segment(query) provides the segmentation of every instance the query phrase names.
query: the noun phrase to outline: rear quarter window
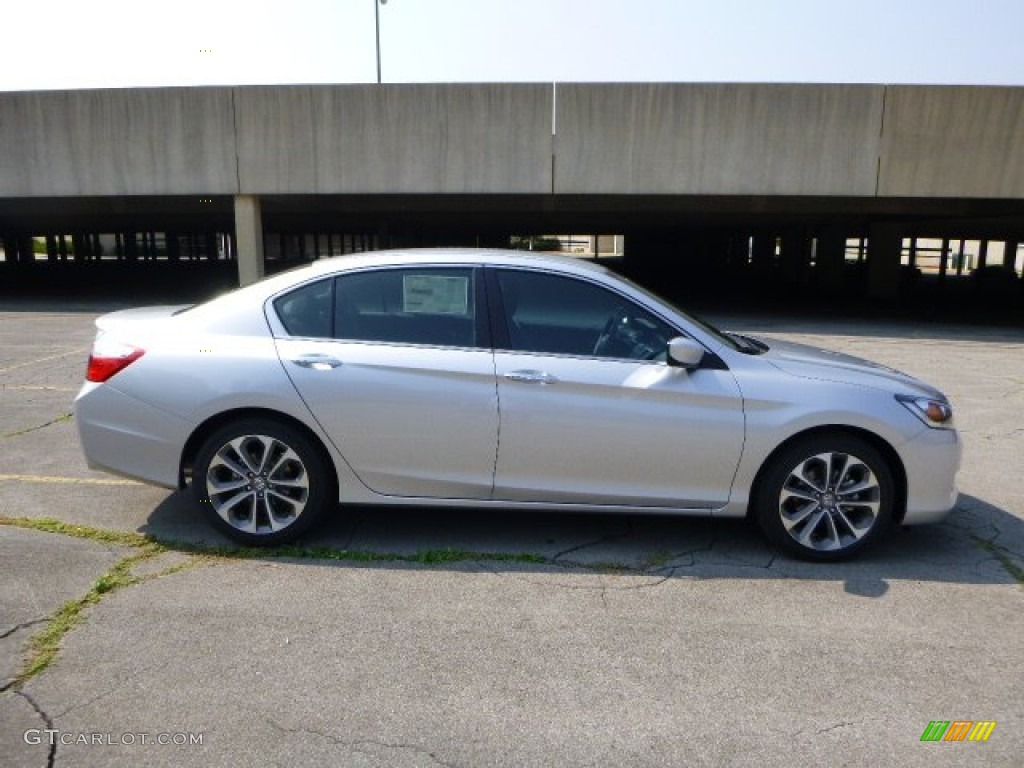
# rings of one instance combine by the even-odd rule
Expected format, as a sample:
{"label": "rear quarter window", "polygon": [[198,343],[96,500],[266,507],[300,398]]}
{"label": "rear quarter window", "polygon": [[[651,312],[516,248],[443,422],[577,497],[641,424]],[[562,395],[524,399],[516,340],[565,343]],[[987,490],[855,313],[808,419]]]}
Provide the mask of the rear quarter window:
{"label": "rear quarter window", "polygon": [[274,309],[288,334],[296,337],[330,338],[332,334],[333,280],[322,280],[296,289],[274,300]]}

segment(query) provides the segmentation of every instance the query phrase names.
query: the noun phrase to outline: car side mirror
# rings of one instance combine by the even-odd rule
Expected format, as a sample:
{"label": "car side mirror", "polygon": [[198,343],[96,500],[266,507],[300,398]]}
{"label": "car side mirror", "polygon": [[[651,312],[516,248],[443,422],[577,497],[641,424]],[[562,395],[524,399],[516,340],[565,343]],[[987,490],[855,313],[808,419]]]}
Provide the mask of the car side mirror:
{"label": "car side mirror", "polygon": [[667,346],[667,359],[669,365],[680,367],[691,370],[699,367],[705,355],[705,349],[698,343],[690,338],[681,336],[670,339]]}

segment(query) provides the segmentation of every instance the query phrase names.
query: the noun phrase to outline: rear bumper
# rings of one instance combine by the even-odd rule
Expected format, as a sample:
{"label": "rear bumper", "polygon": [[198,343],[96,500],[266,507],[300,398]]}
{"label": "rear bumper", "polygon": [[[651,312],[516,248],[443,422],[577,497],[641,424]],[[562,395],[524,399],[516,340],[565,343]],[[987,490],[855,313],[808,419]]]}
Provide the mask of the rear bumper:
{"label": "rear bumper", "polygon": [[108,384],[86,383],[74,400],[75,419],[82,448],[89,467],[172,489],[177,488],[181,450],[189,433],[188,422],[151,406],[119,391]]}
{"label": "rear bumper", "polygon": [[903,524],[912,525],[938,522],[946,517],[955,504],[958,494],[955,479],[962,459],[962,443],[956,431],[926,428],[901,447],[900,453],[907,476],[907,504]]}

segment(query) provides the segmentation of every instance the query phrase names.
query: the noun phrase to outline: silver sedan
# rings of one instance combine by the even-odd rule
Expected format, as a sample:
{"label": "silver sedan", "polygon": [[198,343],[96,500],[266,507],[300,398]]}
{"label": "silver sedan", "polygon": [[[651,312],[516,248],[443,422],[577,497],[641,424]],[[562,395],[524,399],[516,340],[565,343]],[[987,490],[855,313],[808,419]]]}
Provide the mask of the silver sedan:
{"label": "silver sedan", "polygon": [[905,374],[863,360],[810,347],[723,333],[591,261],[504,251],[433,249],[341,256],[290,271],[193,307],[150,307],[101,316],[84,386],[76,398],[76,422],[89,466],[170,488],[187,488],[211,525],[246,545],[275,545],[294,540],[341,504],[575,510],[755,518],[766,537],[792,556],[833,561],[859,552],[895,523],[910,525],[940,521],[954,505],[961,449],[949,402],[939,391]]}

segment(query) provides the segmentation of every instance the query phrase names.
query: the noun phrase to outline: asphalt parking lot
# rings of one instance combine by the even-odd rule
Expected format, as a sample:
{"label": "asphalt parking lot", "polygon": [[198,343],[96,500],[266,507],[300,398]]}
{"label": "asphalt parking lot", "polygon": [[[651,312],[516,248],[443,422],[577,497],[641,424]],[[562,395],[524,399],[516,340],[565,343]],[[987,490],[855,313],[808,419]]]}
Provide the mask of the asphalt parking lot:
{"label": "asphalt parking lot", "polygon": [[[751,526],[739,522],[620,517],[387,511],[341,514],[284,557],[239,553],[208,529],[176,494],[87,470],[70,414],[101,305],[0,304],[0,717],[0,765],[12,765],[666,766],[687,765],[1020,765],[1024,742],[1024,330],[876,319],[854,322],[761,316],[712,317],[731,329],[814,343],[858,354],[920,376],[944,389],[954,402],[965,447],[958,507],[944,524],[894,534],[851,564],[809,565],[774,555]],[[931,721],[995,721],[987,742],[921,742]]]}

